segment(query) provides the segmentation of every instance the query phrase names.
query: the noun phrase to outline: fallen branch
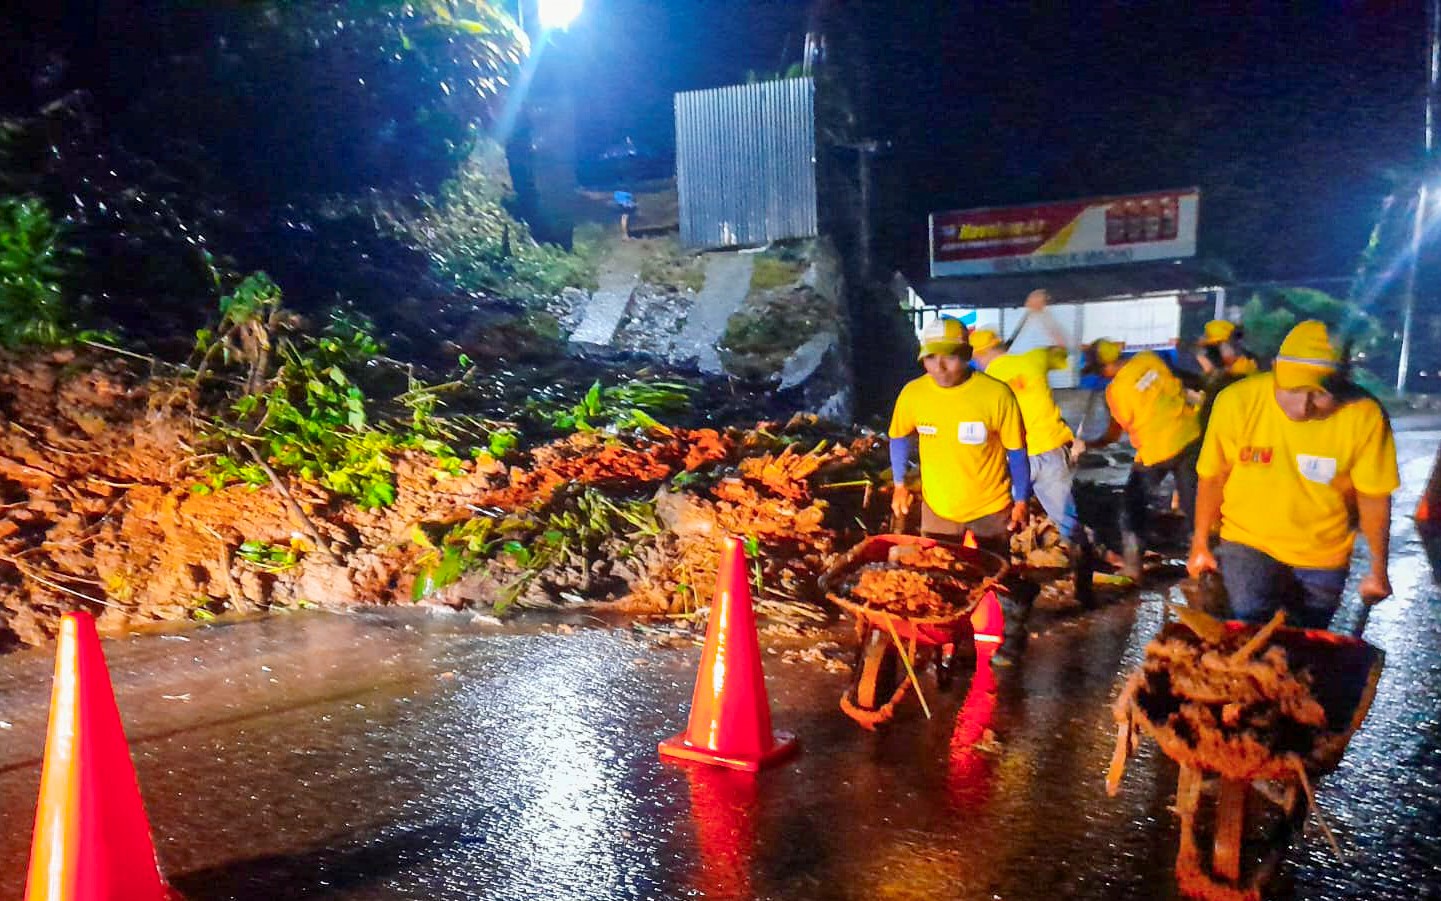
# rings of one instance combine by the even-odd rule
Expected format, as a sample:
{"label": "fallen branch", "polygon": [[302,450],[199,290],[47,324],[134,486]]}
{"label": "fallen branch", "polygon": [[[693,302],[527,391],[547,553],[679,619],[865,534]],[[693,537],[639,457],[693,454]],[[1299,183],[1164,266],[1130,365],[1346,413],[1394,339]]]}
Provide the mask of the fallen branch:
{"label": "fallen branch", "polygon": [[[24,576],[50,588],[98,605],[118,609],[129,609],[125,606],[97,598],[67,587],[41,575],[34,569],[17,558],[8,556],[0,556],[4,560],[12,565]],[[73,579],[89,582],[94,581],[59,573],[51,573],[57,578]]]}
{"label": "fallen branch", "polygon": [[1245,662],[1269,641],[1271,637],[1285,622],[1285,615],[1284,610],[1278,610],[1269,622],[1264,626],[1238,650],[1231,656],[1230,660],[1233,664]]}
{"label": "fallen branch", "polygon": [[343,566],[343,562],[331,549],[313,522],[304,512],[276,473],[253,447],[245,443],[244,448],[256,464],[264,471],[277,493],[281,498],[293,522],[304,531],[319,552],[325,555],[330,562],[337,566]]}

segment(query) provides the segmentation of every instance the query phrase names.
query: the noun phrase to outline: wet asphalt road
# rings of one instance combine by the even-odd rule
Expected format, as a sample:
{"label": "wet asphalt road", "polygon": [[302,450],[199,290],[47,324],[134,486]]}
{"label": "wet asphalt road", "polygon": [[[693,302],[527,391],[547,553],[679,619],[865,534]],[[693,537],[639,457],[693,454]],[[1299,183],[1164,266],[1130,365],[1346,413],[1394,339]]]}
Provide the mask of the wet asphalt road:
{"label": "wet asphalt road", "polygon": [[[532,621],[518,631],[420,611],[301,615],[105,642],[164,871],[189,899],[815,899],[1172,898],[1174,768],[1149,745],[1131,762],[1120,797],[1107,799],[1103,783],[1114,734],[1108,703],[1162,619],[1161,593],[1153,593],[1054,624],[1033,640],[1022,668],[1003,672],[993,694],[985,667],[933,701],[935,719],[926,721],[912,700],[891,730],[876,736],[857,729],[835,706],[847,676],[766,657],[774,721],[801,736],[802,754],[757,778],[659,763],[655,742],[684,726],[699,651],[653,650],[624,631]],[[1366,636],[1389,654],[1372,712],[1337,771],[1321,781],[1320,801],[1348,856],[1340,863],[1316,835],[1288,854],[1277,897],[1409,899],[1441,894],[1441,600],[1408,515],[1428,471],[1438,432],[1400,434],[1403,475],[1394,540],[1394,598],[1373,611]],[[0,898],[21,896],[40,768],[52,658],[43,648],[0,658]]]}

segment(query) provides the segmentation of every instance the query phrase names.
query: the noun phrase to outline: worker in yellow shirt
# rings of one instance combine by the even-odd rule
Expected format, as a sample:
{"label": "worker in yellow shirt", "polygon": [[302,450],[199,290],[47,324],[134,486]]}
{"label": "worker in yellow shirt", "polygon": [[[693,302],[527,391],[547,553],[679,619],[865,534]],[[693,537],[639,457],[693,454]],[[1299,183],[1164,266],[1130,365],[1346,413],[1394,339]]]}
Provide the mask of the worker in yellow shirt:
{"label": "worker in yellow shirt", "polygon": [[1065,421],[1050,389],[1049,372],[1069,367],[1068,337],[1047,310],[1049,294],[1039,289],[1026,297],[1027,316],[1034,315],[1046,328],[1054,345],[1011,354],[1007,342],[992,330],[976,330],[969,336],[976,368],[1009,385],[1019,404],[1026,432],[1026,445],[1033,492],[1066,542],[1071,555],[1077,601],[1088,605],[1091,600],[1089,541],[1079,521],[1073,494],[1073,456],[1084,448]]}
{"label": "worker in yellow shirt", "polygon": [[1209,380],[1219,377],[1234,380],[1258,372],[1260,368],[1257,360],[1241,343],[1244,336],[1243,328],[1232,322],[1218,319],[1205,324],[1202,337],[1196,342],[1197,350],[1196,358],[1204,376]]}
{"label": "worker in yellow shirt", "polygon": [[[1327,628],[1342,598],[1358,522],[1371,550],[1370,569],[1358,588],[1368,604],[1390,596],[1388,562],[1391,495],[1399,485],[1395,443],[1386,415],[1376,401],[1347,380],[1343,355],[1323,323],[1310,319],[1295,326],[1283,342],[1271,372],[1247,378],[1223,390],[1216,401],[1198,463],[1200,482],[1188,570],[1194,577],[1219,568],[1235,616],[1251,622],[1267,621],[1283,605],[1294,624],[1309,628]],[[1209,542],[1218,524],[1221,542],[1213,554]]]}
{"label": "worker in yellow shirt", "polygon": [[1197,340],[1195,357],[1202,374],[1202,388],[1204,396],[1201,413],[1203,427],[1209,417],[1210,408],[1220,390],[1239,379],[1260,371],[1258,360],[1242,345],[1243,331],[1236,323],[1218,319],[1206,323],[1202,337]]}
{"label": "worker in yellow shirt", "polygon": [[[898,396],[888,432],[894,485],[892,513],[903,520],[913,501],[905,480],[912,449],[919,447],[922,504],[921,533],[954,540],[971,531],[980,546],[1009,559],[1009,531],[1025,522],[1031,483],[1021,411],[1014,395],[1004,383],[969,367],[971,352],[966,328],[959,320],[942,316],[923,329],[919,357],[926,373],[906,384]],[[1018,656],[1025,636],[1024,619],[1034,595],[1014,590],[1002,604],[1006,622],[1004,639],[995,662],[1011,662]]]}
{"label": "worker in yellow shirt", "polygon": [[1138,582],[1141,578],[1150,497],[1168,476],[1172,477],[1188,527],[1193,520],[1196,485],[1195,461],[1199,453],[1201,434],[1199,409],[1188,400],[1183,384],[1163,359],[1156,354],[1145,350],[1122,362],[1123,343],[1102,338],[1087,347],[1083,372],[1100,374],[1109,379],[1105,395],[1111,418],[1111,427],[1099,443],[1106,443],[1125,431],[1136,454],[1124,492],[1121,522],[1125,574]]}

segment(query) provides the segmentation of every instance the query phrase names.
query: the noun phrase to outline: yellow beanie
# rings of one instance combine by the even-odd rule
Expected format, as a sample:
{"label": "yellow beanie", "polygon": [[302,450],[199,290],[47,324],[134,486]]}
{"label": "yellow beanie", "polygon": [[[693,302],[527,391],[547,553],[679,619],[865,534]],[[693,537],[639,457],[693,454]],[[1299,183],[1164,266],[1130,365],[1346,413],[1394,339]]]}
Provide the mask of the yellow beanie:
{"label": "yellow beanie", "polygon": [[1230,340],[1236,330],[1236,324],[1226,320],[1212,320],[1205,324],[1202,338],[1196,343],[1200,346],[1215,346]]}
{"label": "yellow beanie", "polygon": [[981,353],[1001,344],[1002,340],[995,331],[988,329],[979,329],[970,333],[969,342],[974,353]]}
{"label": "yellow beanie", "polygon": [[1307,320],[1296,325],[1282,342],[1273,367],[1277,386],[1283,389],[1299,389],[1322,390],[1323,381],[1340,367],[1341,351],[1333,344],[1325,324],[1317,320]]}
{"label": "yellow beanie", "polygon": [[958,353],[967,343],[968,334],[965,326],[960,320],[949,317],[939,317],[925,326],[920,337],[919,361],[932,354],[945,355]]}

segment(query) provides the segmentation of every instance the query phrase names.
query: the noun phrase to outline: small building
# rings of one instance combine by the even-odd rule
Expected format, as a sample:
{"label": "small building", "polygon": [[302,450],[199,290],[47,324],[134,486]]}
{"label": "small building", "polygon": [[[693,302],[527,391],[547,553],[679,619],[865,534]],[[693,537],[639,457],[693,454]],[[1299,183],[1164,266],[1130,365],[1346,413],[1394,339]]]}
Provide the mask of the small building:
{"label": "small building", "polygon": [[[1031,290],[1046,289],[1053,299],[1052,315],[1077,347],[1103,337],[1125,340],[1128,350],[1173,348],[1183,335],[1198,334],[1203,321],[1224,315],[1228,278],[1195,259],[1199,190],[1185,189],[1138,195],[1092,198],[1068,202],[935,213],[930,218],[930,266],[924,276],[912,279],[898,273],[896,289],[918,332],[936,316],[953,315],[974,328],[989,328],[1014,341],[1017,351],[1052,343],[1046,331],[1026,317],[1022,302]],[[1052,373],[1054,388],[1076,387],[1079,371]]]}

